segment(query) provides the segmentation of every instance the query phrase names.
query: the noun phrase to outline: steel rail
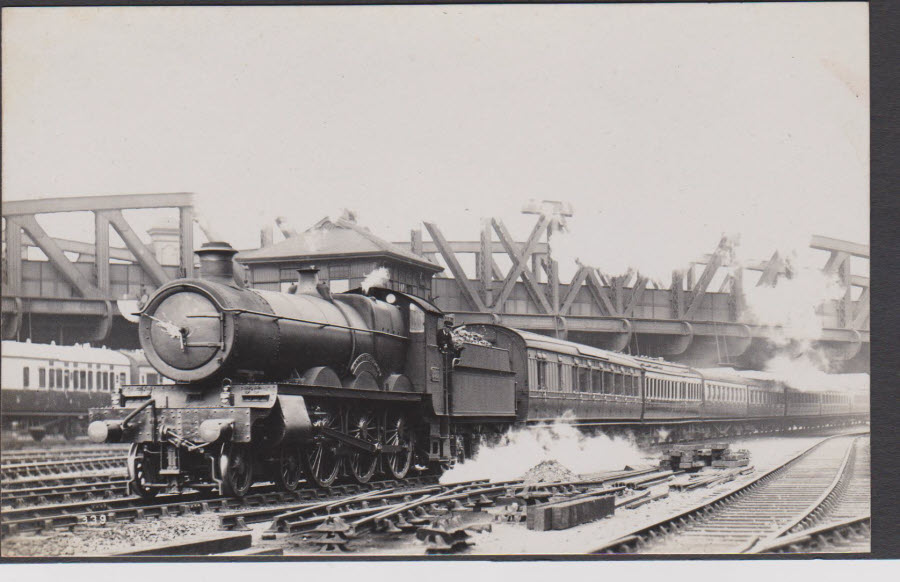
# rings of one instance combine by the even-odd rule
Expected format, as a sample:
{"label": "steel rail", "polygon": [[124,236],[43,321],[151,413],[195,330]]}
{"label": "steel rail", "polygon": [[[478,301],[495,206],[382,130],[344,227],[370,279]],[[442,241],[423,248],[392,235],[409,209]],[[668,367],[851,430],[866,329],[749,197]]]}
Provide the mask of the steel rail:
{"label": "steel rail", "polygon": [[128,456],[116,456],[100,457],[60,461],[50,461],[31,463],[8,464],[0,466],[0,476],[4,481],[18,479],[23,477],[44,476],[72,473],[78,471],[105,469],[120,467],[124,468]]}
{"label": "steel rail", "polygon": [[76,498],[89,499],[101,496],[126,496],[128,480],[123,478],[103,482],[84,484],[75,484],[55,486],[45,486],[9,491],[3,491],[0,502],[4,506],[11,505],[17,507],[28,505],[35,505],[46,504],[59,501],[67,502],[72,501]]}
{"label": "steel rail", "polygon": [[22,491],[29,491],[34,485],[51,487],[56,486],[67,486],[75,484],[101,484],[112,480],[119,479],[125,476],[125,467],[122,467],[122,471],[114,473],[102,474],[74,475],[57,475],[25,478],[2,484],[2,491],[7,494]]}
{"label": "steel rail", "polygon": [[[754,494],[754,489],[761,486],[766,486],[783,476],[785,471],[797,466],[802,461],[809,458],[817,450],[836,439],[854,438],[849,447],[855,446],[855,438],[868,432],[845,435],[832,435],[816,443],[748,482],[731,489],[709,500],[621,536],[594,549],[589,553],[637,552],[645,540],[659,542],[678,532],[682,538],[703,536],[702,527],[704,520],[719,514],[719,510],[724,510],[732,504]],[[717,530],[717,540],[724,539],[724,533],[740,531],[744,533],[747,526],[740,521],[724,521]],[[699,532],[689,534],[678,529],[689,527],[689,524],[698,525]],[[732,551],[739,552],[747,547],[747,542],[740,546],[735,546]],[[841,455],[842,462],[846,455]]]}
{"label": "steel rail", "polygon": [[826,553],[826,549],[822,547],[836,546],[838,552],[847,545],[847,536],[870,535],[870,514],[826,524],[811,528],[792,534],[782,536],[752,550],[754,554],[773,553],[795,553],[801,551],[805,553]]}
{"label": "steel rail", "polygon": [[808,507],[767,537],[763,539],[757,538],[743,553],[753,553],[753,548],[759,544],[768,545],[774,540],[787,534],[800,527],[802,523],[809,519],[815,512],[821,508],[826,501],[834,496],[839,485],[846,482],[848,470],[852,469],[852,460],[856,451],[855,440],[848,448],[838,469],[831,483]]}

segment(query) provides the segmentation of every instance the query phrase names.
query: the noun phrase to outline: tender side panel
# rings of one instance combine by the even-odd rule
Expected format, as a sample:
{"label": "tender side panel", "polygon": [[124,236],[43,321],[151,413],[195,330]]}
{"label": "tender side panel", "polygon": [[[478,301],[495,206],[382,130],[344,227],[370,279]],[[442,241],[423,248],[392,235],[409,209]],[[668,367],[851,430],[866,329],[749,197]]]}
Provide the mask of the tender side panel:
{"label": "tender side panel", "polygon": [[451,411],[452,416],[505,416],[514,417],[516,413],[515,376],[512,368],[509,350],[495,347],[467,344],[464,348],[452,374]]}

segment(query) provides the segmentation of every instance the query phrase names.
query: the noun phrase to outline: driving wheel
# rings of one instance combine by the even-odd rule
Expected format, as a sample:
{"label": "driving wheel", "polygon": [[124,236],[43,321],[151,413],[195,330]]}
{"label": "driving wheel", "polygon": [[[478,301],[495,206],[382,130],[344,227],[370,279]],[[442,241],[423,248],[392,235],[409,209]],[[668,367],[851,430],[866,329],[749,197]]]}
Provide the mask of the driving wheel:
{"label": "driving wheel", "polygon": [[253,482],[252,460],[249,447],[239,443],[224,443],[222,449],[219,460],[219,467],[222,480],[221,492],[224,496],[235,497],[243,497],[249,490]]}
{"label": "driving wheel", "polygon": [[387,470],[394,478],[399,479],[405,478],[411,466],[414,449],[414,435],[403,415],[389,413],[385,427],[385,447],[395,447],[399,450],[393,450],[384,454],[385,463]]}
{"label": "driving wheel", "polygon": [[[334,482],[338,475],[341,467],[341,460],[337,453],[338,444],[335,440],[320,433],[315,436],[313,442],[305,447],[302,457],[305,472],[308,479],[320,487],[328,487]],[[317,411],[313,426],[318,429],[325,428],[341,430],[340,417],[332,411]]]}
{"label": "driving wheel", "polygon": [[[357,438],[375,445],[378,441],[378,431],[377,422],[374,414],[368,411],[362,411],[350,410],[347,416],[347,434],[352,437]],[[379,455],[375,452],[366,452],[355,449],[347,458],[347,464],[350,475],[359,483],[363,484],[369,482],[375,472]]]}

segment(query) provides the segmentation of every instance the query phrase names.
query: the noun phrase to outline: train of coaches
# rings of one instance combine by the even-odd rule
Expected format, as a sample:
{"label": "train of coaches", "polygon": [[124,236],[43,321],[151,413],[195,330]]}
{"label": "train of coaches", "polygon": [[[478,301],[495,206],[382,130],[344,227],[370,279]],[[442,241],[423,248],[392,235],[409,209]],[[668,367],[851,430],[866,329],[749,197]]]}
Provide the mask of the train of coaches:
{"label": "train of coaches", "polygon": [[125,384],[154,384],[171,381],[162,377],[148,364],[141,351],[116,350],[80,345],[73,346],[25,342],[3,341],[0,399],[2,399],[2,428],[5,434],[13,436],[42,438],[48,434],[73,438],[84,435],[89,408],[109,406],[113,394]]}

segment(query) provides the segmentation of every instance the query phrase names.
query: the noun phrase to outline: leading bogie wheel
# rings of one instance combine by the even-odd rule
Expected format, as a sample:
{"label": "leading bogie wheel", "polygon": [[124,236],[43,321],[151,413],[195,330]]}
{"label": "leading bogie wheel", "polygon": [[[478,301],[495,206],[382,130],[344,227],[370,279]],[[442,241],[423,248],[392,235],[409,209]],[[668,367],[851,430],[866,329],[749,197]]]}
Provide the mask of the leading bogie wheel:
{"label": "leading bogie wheel", "polygon": [[399,450],[387,452],[383,455],[387,472],[396,479],[401,479],[405,478],[412,464],[414,449],[414,435],[405,417],[401,414],[389,414],[386,421],[384,443],[386,447],[398,447]]}
{"label": "leading bogie wheel", "polygon": [[[351,409],[347,415],[347,434],[352,437],[360,439],[375,445],[378,443],[378,429],[376,416],[370,411],[359,411]],[[378,455],[374,452],[367,452],[355,450],[346,457],[348,473],[359,483],[368,483],[374,474],[377,467]]]}
{"label": "leading bogie wheel", "polygon": [[253,462],[249,446],[241,443],[224,443],[219,459],[219,467],[221,478],[221,494],[228,497],[243,497],[249,490],[253,482]]}
{"label": "leading bogie wheel", "polygon": [[293,492],[297,490],[303,478],[303,463],[301,451],[298,446],[292,446],[286,445],[282,447],[279,460],[277,479],[277,483],[281,489],[289,492]]}
{"label": "leading bogie wheel", "polygon": [[158,482],[160,464],[159,454],[146,444],[135,443],[131,446],[128,456],[129,490],[147,500],[154,497],[158,494],[158,489],[150,486],[150,484]]}
{"label": "leading bogie wheel", "polygon": [[[339,474],[342,464],[341,459],[337,453],[338,443],[332,438],[320,433],[315,436],[313,442],[305,447],[301,456],[303,461],[304,471],[309,481],[314,484],[326,488],[331,486]],[[340,416],[332,411],[318,411],[313,426],[319,428],[328,428],[340,431],[342,426]]]}

